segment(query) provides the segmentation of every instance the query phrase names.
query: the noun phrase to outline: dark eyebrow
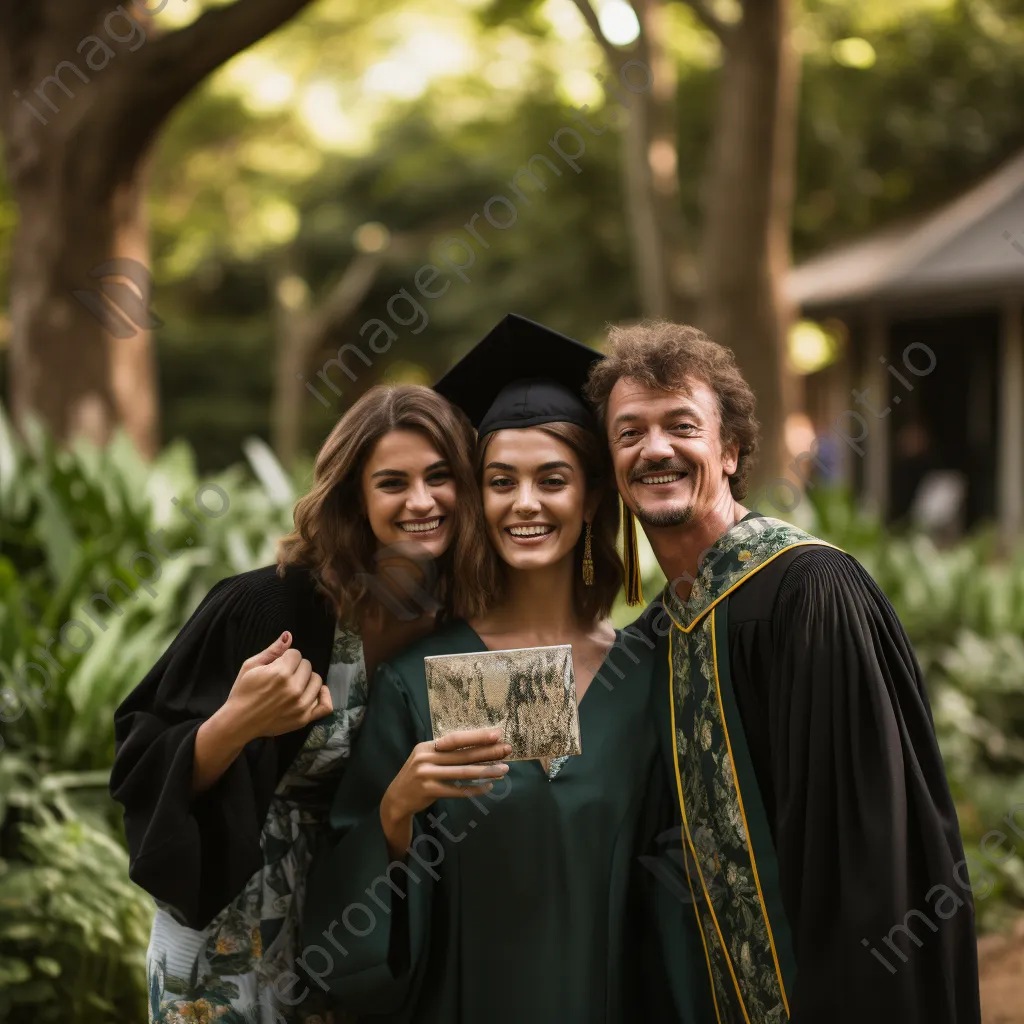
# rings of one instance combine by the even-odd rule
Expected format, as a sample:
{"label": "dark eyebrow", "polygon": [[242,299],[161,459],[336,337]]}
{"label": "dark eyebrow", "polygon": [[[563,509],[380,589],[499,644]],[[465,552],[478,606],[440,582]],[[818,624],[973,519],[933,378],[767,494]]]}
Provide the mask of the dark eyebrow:
{"label": "dark eyebrow", "polygon": [[[371,479],[382,476],[400,477],[404,478],[409,475],[406,471],[394,469],[382,469],[371,474]],[[443,467],[447,467],[447,460],[443,459],[435,462],[427,466],[424,472],[428,474]]]}
{"label": "dark eyebrow", "polygon": [[[572,471],[572,465],[565,461],[557,460],[545,463],[537,467],[537,472],[546,472],[558,468],[563,468]],[[508,472],[517,472],[517,467],[509,464],[498,462],[490,462],[485,469],[496,469]]]}
{"label": "dark eyebrow", "polygon": [[[664,418],[673,418],[679,416],[688,416],[701,419],[699,410],[692,406],[687,405],[683,405],[672,409],[664,414]],[[613,422],[613,427],[617,427],[624,423],[636,421],[641,417],[637,414],[626,413],[618,415]]]}

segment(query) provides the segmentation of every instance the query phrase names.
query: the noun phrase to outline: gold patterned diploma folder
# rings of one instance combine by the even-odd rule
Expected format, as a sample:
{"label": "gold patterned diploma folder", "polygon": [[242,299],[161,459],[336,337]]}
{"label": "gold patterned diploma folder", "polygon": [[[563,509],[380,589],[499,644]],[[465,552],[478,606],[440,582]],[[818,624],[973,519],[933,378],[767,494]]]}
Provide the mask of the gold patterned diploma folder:
{"label": "gold patterned diploma folder", "polygon": [[563,645],[424,657],[424,662],[433,735],[435,739],[457,730],[500,727],[513,752],[506,760],[525,760],[581,754],[581,746],[571,645]]}

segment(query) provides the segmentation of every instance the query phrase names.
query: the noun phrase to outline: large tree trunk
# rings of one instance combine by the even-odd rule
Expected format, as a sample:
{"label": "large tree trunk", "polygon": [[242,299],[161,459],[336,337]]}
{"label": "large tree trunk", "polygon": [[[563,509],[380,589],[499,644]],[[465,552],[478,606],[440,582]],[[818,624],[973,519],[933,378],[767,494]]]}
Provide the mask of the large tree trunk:
{"label": "large tree trunk", "polygon": [[[142,176],[132,164],[119,166],[117,154],[100,150],[97,135],[108,135],[114,126],[103,124],[107,97],[122,64],[135,56],[128,49],[112,58],[86,44],[95,69],[76,50],[84,38],[98,31],[109,46],[112,42],[101,26],[110,6],[97,2],[61,9],[59,17],[47,18],[44,4],[5,9],[3,23],[5,88],[0,91],[8,174],[20,215],[11,258],[11,410],[16,425],[33,412],[61,439],[81,434],[99,443],[106,441],[114,424],[123,421],[143,453],[151,454],[156,444],[156,404],[147,316],[131,317],[149,304],[147,294],[120,307],[103,296],[101,289],[117,296],[119,275],[104,275],[104,281],[89,272],[117,256],[147,264],[147,240],[143,213]],[[130,38],[131,23],[119,18],[110,23],[123,38]],[[63,61],[58,81],[46,81]]]}
{"label": "large tree trunk", "polygon": [[[793,378],[786,365],[786,342],[790,317],[783,290],[790,262],[789,238],[795,171],[795,128],[798,67],[789,37],[790,0],[744,0],[742,21],[732,25],[721,20],[708,0],[686,0],[699,19],[722,40],[723,55],[713,140],[705,171],[704,210],[698,261],[686,239],[679,205],[676,128],[677,78],[672,58],[665,45],[665,0],[632,0],[643,34],[627,51],[615,48],[604,38],[591,0],[575,0],[605,54],[607,66],[615,76],[625,60],[640,59],[650,67],[653,80],[650,90],[630,97],[630,121],[623,135],[623,168],[631,247],[641,315],[694,321],[715,340],[732,348],[757,398],[762,431],[761,451],[750,482],[759,487],[782,475],[788,458],[784,425],[795,398]],[[781,492],[781,502],[791,503],[791,493]]]}
{"label": "large tree trunk", "polygon": [[[751,483],[759,488],[782,475],[786,463],[785,422],[793,400],[793,381],[785,360],[790,312],[783,293],[790,260],[790,225],[795,173],[795,128],[798,67],[790,40],[790,0],[746,0],[742,22],[722,30],[723,58],[713,144],[707,169],[701,263],[704,276],[699,324],[713,339],[732,348],[758,399],[758,416],[762,425],[762,449]],[[789,505],[792,495],[780,491],[780,500]]]}
{"label": "large tree trunk", "polygon": [[12,256],[10,408],[19,430],[28,414],[39,416],[61,442],[82,434],[102,445],[117,425],[123,425],[144,455],[153,455],[158,443],[157,397],[150,328],[158,323],[149,312],[148,235],[144,209],[145,159],[158,129],[177,103],[213,69],[299,11],[310,0],[243,0],[208,11],[186,28],[159,37],[149,15],[164,8],[166,0],[112,6],[107,0],[32,0],[0,0],[0,128],[4,138],[7,173],[20,214]]}
{"label": "large tree trunk", "polygon": [[684,318],[690,310],[693,298],[692,259],[686,247],[679,189],[677,127],[678,74],[674,56],[667,48],[668,34],[666,0],[636,0],[635,7],[642,33],[638,43],[641,58],[650,68],[652,83],[649,90],[641,95],[637,120],[638,131],[627,142],[634,157],[642,164],[650,198],[648,202],[654,222],[653,238],[661,252],[658,267],[660,275],[659,286],[665,297],[657,306],[644,304],[644,315]]}
{"label": "large tree trunk", "polygon": [[[665,47],[665,0],[634,0],[633,5],[641,26],[641,36],[627,48],[615,48],[604,36],[591,0],[575,0],[578,7],[606,56],[606,73],[611,80],[610,97],[619,94],[628,103],[627,124],[620,136],[626,218],[639,309],[644,317],[678,317],[686,304],[686,270],[689,264],[682,243],[681,214],[679,206],[676,131],[676,107],[677,75],[673,59]],[[632,88],[625,88],[619,76],[625,64],[632,61],[643,62],[651,75],[650,87],[642,91],[642,68],[627,69]]]}
{"label": "large tree trunk", "polygon": [[[671,65],[663,59],[660,36],[649,31],[657,19],[661,0],[638,0],[635,5],[643,33],[634,48],[635,57],[650,69],[652,81],[649,90],[629,96],[630,107],[626,129],[621,133],[623,174],[627,216],[637,293],[643,315],[649,317],[670,317],[673,312],[670,247],[666,233],[666,179],[663,162],[652,165],[652,154],[664,153],[666,128],[671,133],[674,108],[675,73],[665,74]],[[618,80],[620,67],[630,58],[620,54],[617,65],[608,69]],[[674,163],[668,179],[668,190],[677,185]]]}

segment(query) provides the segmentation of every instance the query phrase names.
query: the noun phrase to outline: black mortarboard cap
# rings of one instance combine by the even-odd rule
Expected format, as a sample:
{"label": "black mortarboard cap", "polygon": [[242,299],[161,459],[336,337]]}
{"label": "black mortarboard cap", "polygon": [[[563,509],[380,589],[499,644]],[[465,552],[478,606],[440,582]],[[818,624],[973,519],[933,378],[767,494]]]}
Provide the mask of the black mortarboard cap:
{"label": "black mortarboard cap", "polygon": [[434,385],[435,390],[465,412],[481,436],[494,430],[527,427],[553,422],[568,422],[587,427],[595,426],[594,417],[581,395],[591,366],[604,357],[600,353],[544,326],[514,314],[508,314],[479,343]]}

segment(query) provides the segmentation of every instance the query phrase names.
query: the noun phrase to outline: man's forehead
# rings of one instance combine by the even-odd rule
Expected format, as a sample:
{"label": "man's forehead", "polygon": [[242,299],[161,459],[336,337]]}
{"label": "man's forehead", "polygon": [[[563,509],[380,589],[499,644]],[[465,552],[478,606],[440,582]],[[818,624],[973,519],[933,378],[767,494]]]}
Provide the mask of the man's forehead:
{"label": "man's forehead", "polygon": [[638,404],[665,406],[676,404],[696,405],[712,411],[717,408],[715,396],[707,385],[699,379],[687,376],[671,388],[652,387],[637,379],[624,377],[616,382],[609,396],[608,413],[613,416],[619,413],[621,408]]}

